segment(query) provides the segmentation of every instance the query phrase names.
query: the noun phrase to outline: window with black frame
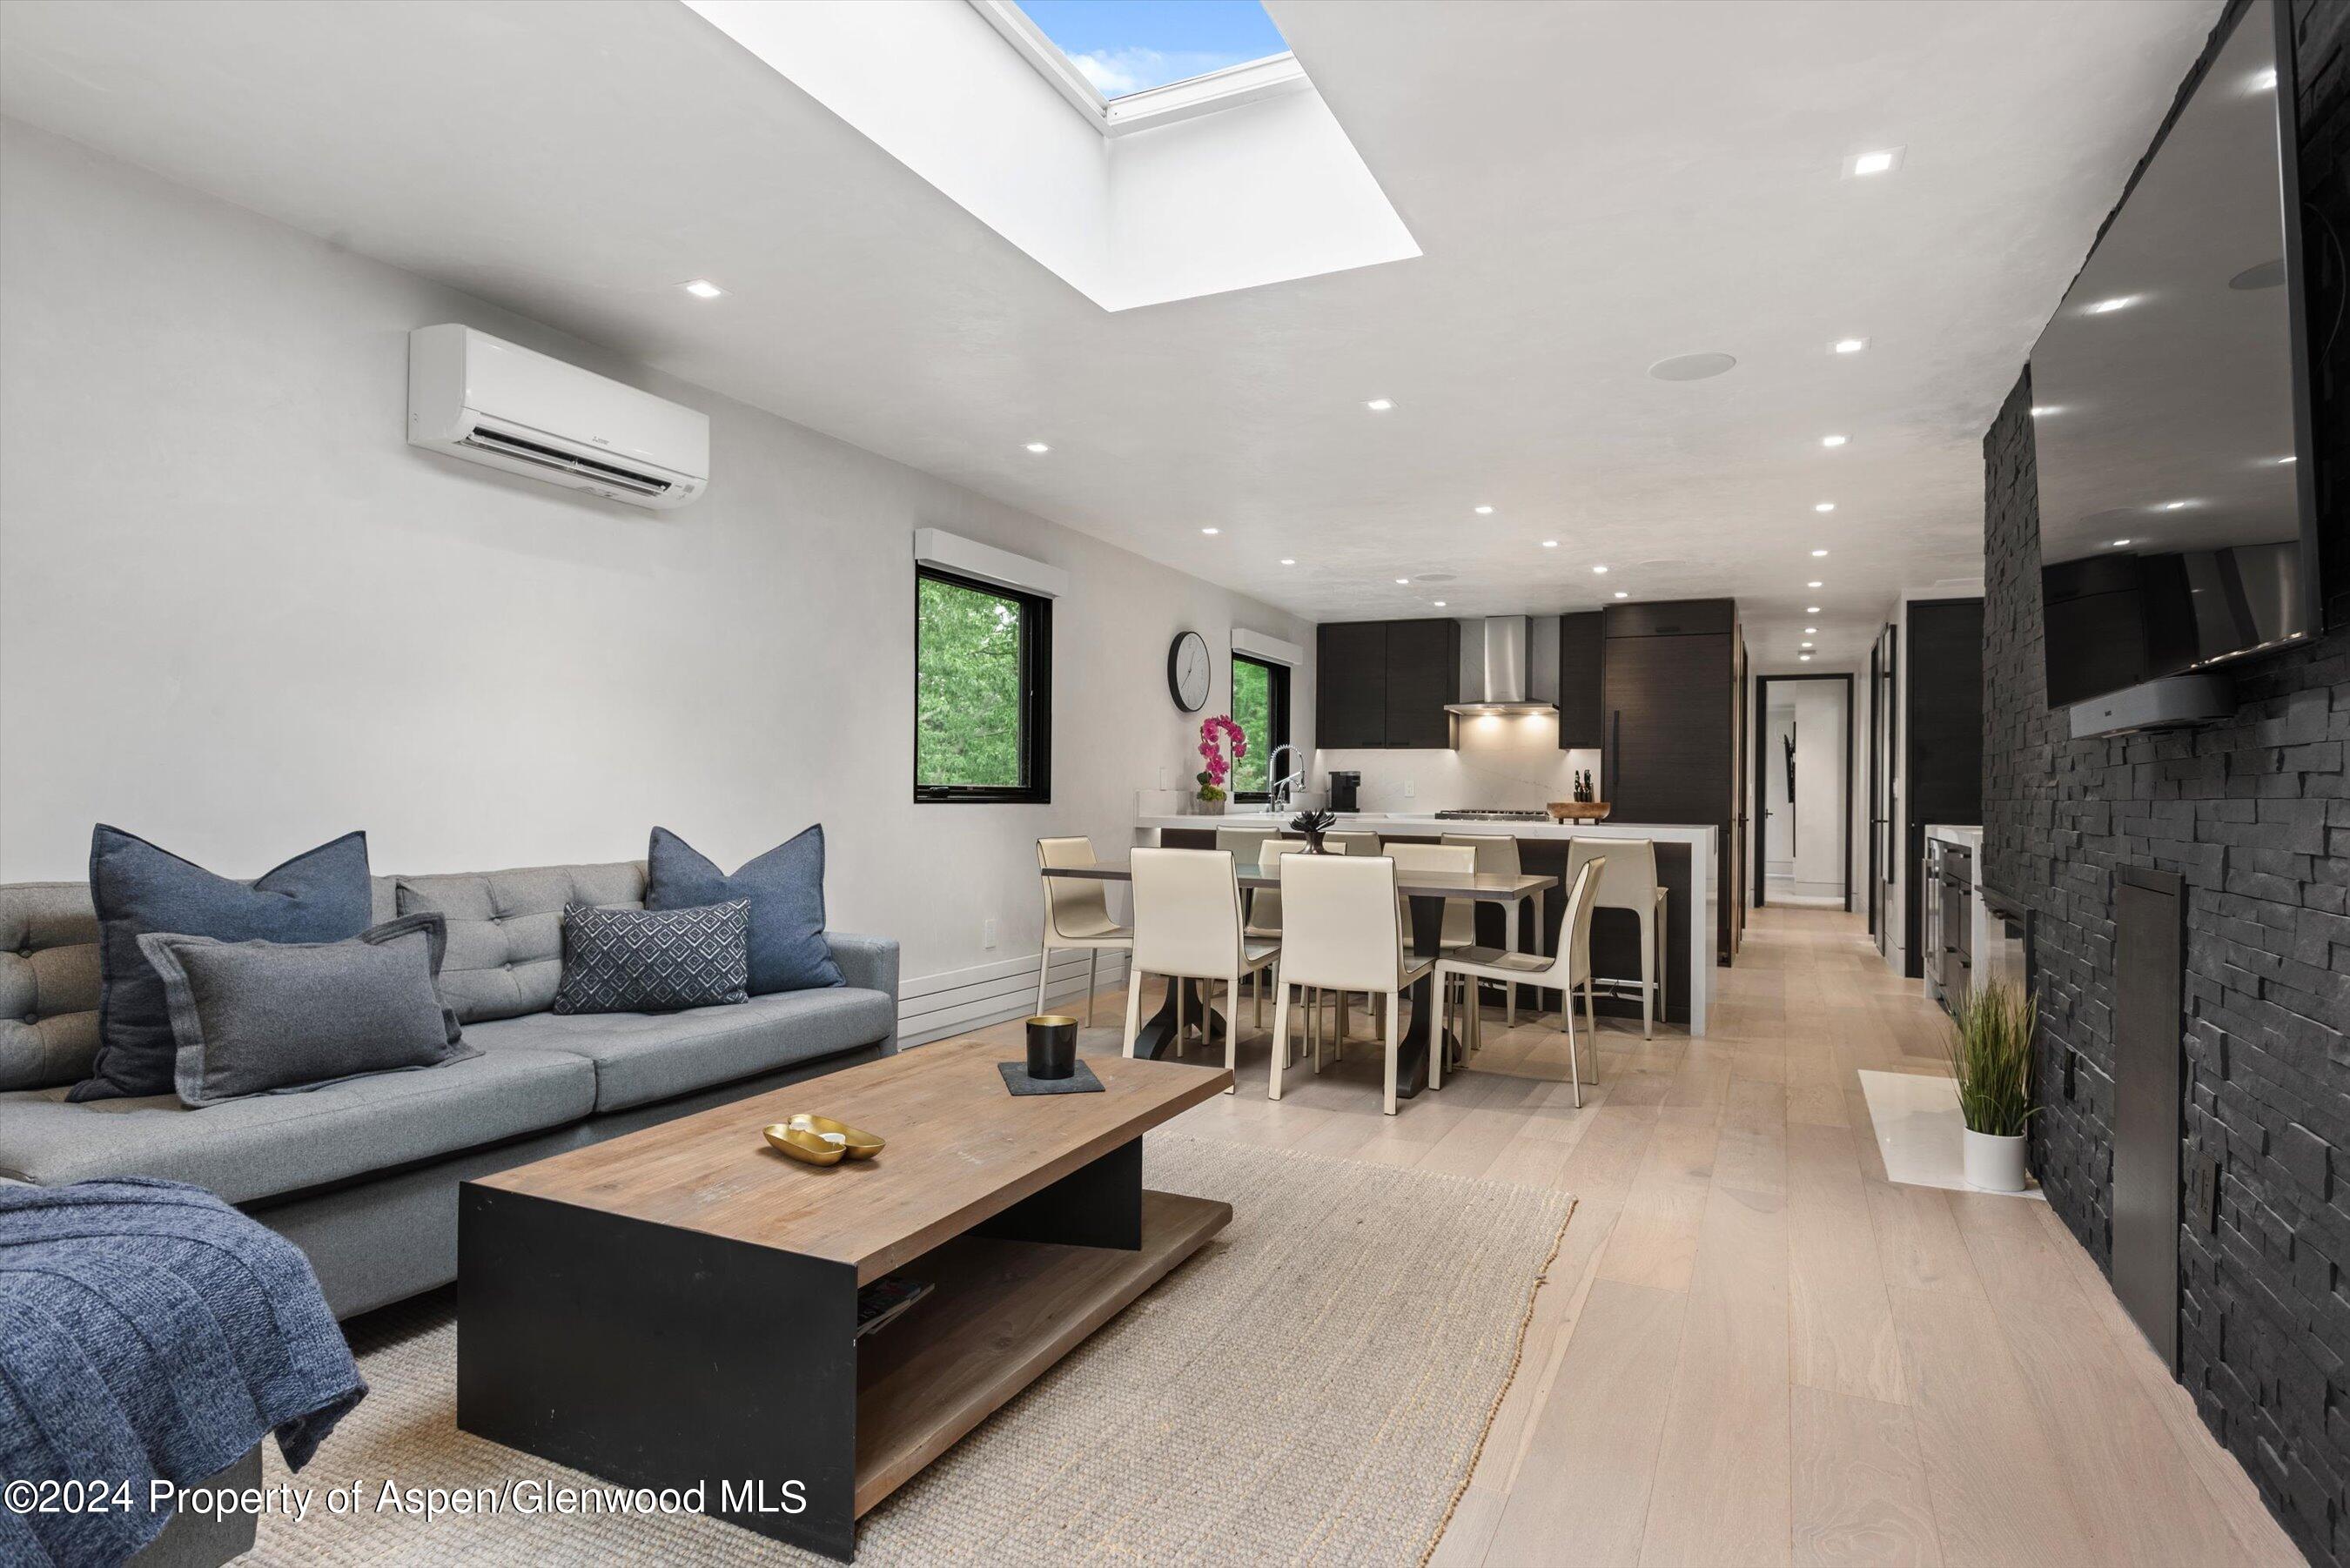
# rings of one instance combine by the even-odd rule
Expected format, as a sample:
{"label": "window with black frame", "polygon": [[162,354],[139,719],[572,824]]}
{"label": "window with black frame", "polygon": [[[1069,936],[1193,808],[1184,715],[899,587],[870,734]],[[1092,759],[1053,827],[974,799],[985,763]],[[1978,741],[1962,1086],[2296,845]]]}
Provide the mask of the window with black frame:
{"label": "window with black frame", "polygon": [[918,802],[1039,803],[1050,801],[1050,600],[924,566],[917,570],[917,671],[914,799]]}
{"label": "window with black frame", "polygon": [[1232,717],[1245,734],[1248,752],[1233,769],[1233,794],[1241,801],[1266,801],[1273,779],[1269,771],[1273,751],[1289,741],[1290,670],[1286,667],[1236,653],[1232,657]]}

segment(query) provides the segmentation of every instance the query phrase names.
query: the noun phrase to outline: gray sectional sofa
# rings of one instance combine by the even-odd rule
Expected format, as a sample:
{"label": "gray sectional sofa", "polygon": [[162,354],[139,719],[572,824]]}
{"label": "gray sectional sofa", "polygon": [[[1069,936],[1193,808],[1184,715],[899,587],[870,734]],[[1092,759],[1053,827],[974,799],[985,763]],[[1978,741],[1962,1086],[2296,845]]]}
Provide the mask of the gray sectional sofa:
{"label": "gray sectional sofa", "polygon": [[461,1181],[895,1052],[899,954],[894,940],[826,933],[847,986],[757,996],[746,1003],[661,1015],[548,1013],[560,974],[561,912],[567,902],[641,908],[645,865],[621,863],[374,879],[375,919],[435,909],[448,921],[442,989],[480,1056],[436,1067],[191,1110],[172,1096],[66,1103],[65,1087],[83,1075],[96,1044],[99,970],[95,914],[84,883],[0,884],[0,1179],[47,1185],[139,1174],[185,1181],[215,1190],[305,1250],[338,1316],[348,1316],[445,1283],[456,1276],[456,1187]]}

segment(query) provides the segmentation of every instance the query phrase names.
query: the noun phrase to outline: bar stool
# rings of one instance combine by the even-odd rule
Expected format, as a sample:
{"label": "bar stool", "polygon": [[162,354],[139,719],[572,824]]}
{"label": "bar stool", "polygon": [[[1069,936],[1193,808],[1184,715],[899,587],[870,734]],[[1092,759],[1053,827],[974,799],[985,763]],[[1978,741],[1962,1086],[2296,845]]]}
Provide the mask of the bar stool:
{"label": "bar stool", "polygon": [[1128,985],[1123,1054],[1131,1058],[1140,1027],[1141,974],[1156,973],[1176,987],[1185,979],[1201,981],[1203,1023],[1213,997],[1213,981],[1224,981],[1228,1005],[1226,1067],[1236,1073],[1240,1025],[1237,1004],[1241,979],[1274,964],[1282,944],[1245,937],[1232,855],[1227,851],[1137,847],[1129,861],[1135,917],[1132,971]]}
{"label": "bar stool", "polygon": [[[1281,1098],[1289,1047],[1289,988],[1298,986],[1385,997],[1384,1115],[1397,1114],[1400,993],[1430,971],[1430,962],[1403,954],[1395,861],[1385,857],[1292,855],[1280,860],[1285,925],[1282,953],[1274,979],[1276,1014],[1268,1096]],[[1316,1072],[1321,1064],[1318,1044],[1314,1051]]]}
{"label": "bar stool", "polygon": [[[1456,978],[1471,986],[1489,979],[1562,991],[1561,1026],[1567,1038],[1575,1106],[1582,1106],[1579,1051],[1574,1023],[1575,990],[1582,989],[1587,1033],[1595,1046],[1595,1076],[1596,1083],[1596,1016],[1591,988],[1589,930],[1596,888],[1606,870],[1607,857],[1595,854],[1574,874],[1555,957],[1476,947],[1446,954],[1436,965],[1439,984]],[[1437,1086],[1440,1052],[1430,1056],[1430,1086]],[[1482,1015],[1473,1012],[1469,1028],[1472,1038],[1482,1031]]]}
{"label": "bar stool", "polygon": [[[1450,846],[1468,846],[1476,851],[1476,870],[1482,874],[1520,876],[1523,870],[1518,841],[1511,836],[1446,833],[1440,836],[1440,843]],[[1507,950],[1520,950],[1526,901],[1516,900],[1506,906]],[[1458,905],[1466,913],[1471,938],[1474,940],[1474,904],[1468,900],[1455,900],[1447,907],[1447,927],[1451,927],[1453,906]],[[1505,1027],[1514,1027],[1517,985],[1505,986]],[[1537,930],[1536,952],[1541,948]]]}
{"label": "bar stool", "polygon": [[1575,839],[1570,843],[1566,871],[1570,882],[1584,863],[1606,860],[1606,871],[1598,882],[1594,909],[1620,909],[1635,914],[1641,930],[1641,974],[1640,979],[1596,977],[1596,984],[1617,988],[1638,986],[1643,1002],[1643,1038],[1652,1038],[1654,1014],[1663,1012],[1668,999],[1669,967],[1667,962],[1668,891],[1659,880],[1654,841],[1639,839]]}

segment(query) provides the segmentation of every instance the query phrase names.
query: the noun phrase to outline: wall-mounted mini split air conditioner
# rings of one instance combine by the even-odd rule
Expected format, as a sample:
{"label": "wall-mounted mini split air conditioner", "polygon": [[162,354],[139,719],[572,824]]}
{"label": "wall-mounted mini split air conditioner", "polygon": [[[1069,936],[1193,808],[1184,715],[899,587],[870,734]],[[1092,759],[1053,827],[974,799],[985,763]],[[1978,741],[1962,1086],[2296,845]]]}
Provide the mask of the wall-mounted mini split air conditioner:
{"label": "wall-mounted mini split air conditioner", "polygon": [[419,327],[411,332],[408,441],[415,446],[649,508],[673,508],[696,500],[709,483],[708,416],[456,323]]}

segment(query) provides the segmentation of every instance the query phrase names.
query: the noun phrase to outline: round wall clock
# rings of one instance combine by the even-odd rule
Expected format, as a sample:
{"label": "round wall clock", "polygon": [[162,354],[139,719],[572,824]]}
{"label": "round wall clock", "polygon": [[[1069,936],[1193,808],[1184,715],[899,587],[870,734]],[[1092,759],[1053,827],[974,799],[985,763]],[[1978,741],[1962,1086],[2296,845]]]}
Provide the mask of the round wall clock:
{"label": "round wall clock", "polygon": [[1179,634],[1170,644],[1168,659],[1168,680],[1172,699],[1182,711],[1196,712],[1205,705],[1211,690],[1212,673],[1210,651],[1203,637],[1194,630]]}

